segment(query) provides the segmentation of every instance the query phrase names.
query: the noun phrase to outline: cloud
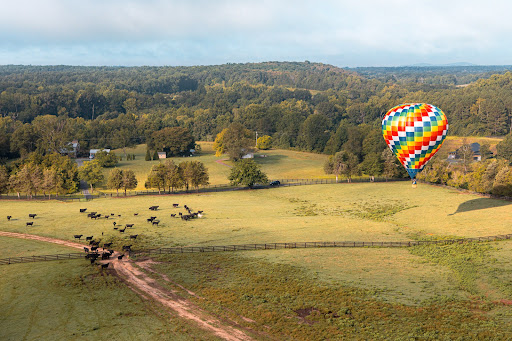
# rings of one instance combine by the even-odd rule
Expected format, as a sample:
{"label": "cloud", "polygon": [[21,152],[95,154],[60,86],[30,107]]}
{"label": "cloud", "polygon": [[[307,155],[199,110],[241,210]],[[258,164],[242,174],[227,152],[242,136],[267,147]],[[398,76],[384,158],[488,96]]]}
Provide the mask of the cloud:
{"label": "cloud", "polygon": [[440,58],[463,58],[455,61],[472,61],[476,58],[486,61],[508,60],[512,24],[507,15],[512,11],[512,2],[493,0],[483,1],[395,0],[329,1],[251,0],[184,1],[170,0],[80,0],[18,0],[3,5],[0,14],[0,63],[28,62],[88,64],[92,61],[107,64],[185,65],[268,60],[338,60],[353,63],[363,60],[375,65],[382,65],[383,60],[396,63],[430,61]]}

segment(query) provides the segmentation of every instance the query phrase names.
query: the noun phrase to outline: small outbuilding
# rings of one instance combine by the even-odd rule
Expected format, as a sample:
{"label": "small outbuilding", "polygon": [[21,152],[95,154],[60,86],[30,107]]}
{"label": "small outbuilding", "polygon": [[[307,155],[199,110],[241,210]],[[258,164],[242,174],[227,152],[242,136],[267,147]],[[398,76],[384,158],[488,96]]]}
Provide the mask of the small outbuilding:
{"label": "small outbuilding", "polygon": [[97,153],[101,151],[104,151],[108,153],[112,150],[109,149],[90,149],[90,153],[89,157],[90,159],[94,159]]}

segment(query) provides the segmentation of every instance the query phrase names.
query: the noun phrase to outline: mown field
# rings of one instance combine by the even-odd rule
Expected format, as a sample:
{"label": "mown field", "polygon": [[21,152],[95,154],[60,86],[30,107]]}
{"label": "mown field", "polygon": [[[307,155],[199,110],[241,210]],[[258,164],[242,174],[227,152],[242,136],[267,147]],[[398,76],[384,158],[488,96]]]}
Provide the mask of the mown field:
{"label": "mown field", "polygon": [[[261,151],[255,154],[255,161],[261,165],[261,169],[267,174],[270,179],[283,178],[322,178],[333,177],[325,175],[323,171],[323,166],[328,157],[327,155],[301,152],[279,149],[272,149],[274,150]],[[203,162],[208,170],[211,185],[225,184],[229,183],[228,177],[230,173],[230,167],[234,164],[228,160],[227,156],[216,157],[213,148],[213,142],[198,142],[201,146],[202,150],[197,156],[185,158],[169,158],[177,164],[183,161],[189,161],[191,160]],[[165,160],[159,160],[145,161],[146,144],[125,150],[130,154],[135,154],[135,160],[127,161],[121,148],[113,151],[119,156],[123,156],[123,161],[118,163],[118,167],[122,169],[130,169],[135,172],[138,182],[138,186],[136,190],[145,190],[144,184],[151,168],[155,164],[159,162],[165,162]],[[110,170],[105,168],[104,172],[106,178]],[[102,191],[107,190],[103,186]]]}
{"label": "mown field", "polygon": [[463,145],[464,141],[467,143],[479,143],[480,145],[485,144],[490,144],[490,149],[496,156],[496,145],[503,140],[502,138],[486,137],[469,137],[451,136],[447,136],[442,146],[436,155],[440,159],[446,159],[449,152],[454,152]]}
{"label": "mown field", "polygon": [[[207,300],[197,299],[196,304],[248,327],[267,331],[273,338],[309,340],[333,337],[352,339],[407,339],[415,337],[430,339],[467,337],[473,339],[497,336],[505,339],[506,324],[512,322],[510,275],[512,271],[512,242],[418,247],[406,249],[292,249],[213,254],[197,254],[160,257],[154,268]],[[414,190],[408,182],[318,185],[217,193],[170,195],[104,199],[81,203],[22,201],[2,201],[0,216],[13,215],[15,220],[0,222],[0,230],[31,233],[71,240],[74,234],[92,235],[105,241],[113,241],[116,248],[129,243],[134,249],[182,245],[224,245],[250,243],[312,241],[394,241],[431,238],[484,236],[510,233],[512,222],[510,202],[485,198],[445,188],[421,184]],[[205,212],[204,218],[186,222],[170,216],[184,211],[183,204]],[[79,213],[79,207],[92,211],[115,214],[114,218],[93,220]],[[135,223],[125,234],[140,234],[135,242],[113,229],[113,220],[120,224]],[[144,220],[155,214],[162,223],[157,227],[151,226]],[[25,228],[29,213],[38,213],[34,226]],[[158,204],[161,208],[154,213],[147,208]],[[172,203],[179,203],[181,208],[173,209]],[[23,268],[28,271],[31,265],[26,263]],[[241,315],[256,322],[248,322]]]}

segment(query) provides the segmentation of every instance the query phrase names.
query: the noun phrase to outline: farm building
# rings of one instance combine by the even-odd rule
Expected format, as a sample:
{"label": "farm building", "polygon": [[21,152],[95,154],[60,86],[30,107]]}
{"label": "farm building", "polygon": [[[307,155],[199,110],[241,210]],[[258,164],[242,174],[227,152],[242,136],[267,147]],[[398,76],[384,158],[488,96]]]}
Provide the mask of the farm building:
{"label": "farm building", "polygon": [[110,151],[110,149],[91,149],[90,152],[89,158],[91,159],[95,159],[94,158],[98,152],[103,151],[107,152],[108,154]]}

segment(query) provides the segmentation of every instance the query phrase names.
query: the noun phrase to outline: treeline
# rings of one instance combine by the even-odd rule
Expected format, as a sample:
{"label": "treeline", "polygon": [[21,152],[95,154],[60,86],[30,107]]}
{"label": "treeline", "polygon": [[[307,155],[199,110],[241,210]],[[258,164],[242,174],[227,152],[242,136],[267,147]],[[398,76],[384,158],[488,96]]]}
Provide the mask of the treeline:
{"label": "treeline", "polygon": [[82,149],[97,148],[122,148],[138,143],[150,143],[153,133],[165,128],[180,127],[189,131],[196,140],[213,141],[217,134],[234,122],[238,122],[254,133],[271,136],[275,147],[287,148],[332,154],[340,151],[340,135],[345,126],[367,125],[378,130],[384,113],[393,106],[403,102],[429,102],[439,107],[447,114],[450,124],[450,135],[507,135],[512,129],[512,73],[492,76],[465,87],[422,83],[418,80],[408,84],[392,79],[369,79],[333,66],[316,63],[287,63],[269,62],[253,64],[229,64],[217,66],[179,67],[74,67],[60,66],[50,67],[6,66],[0,67],[0,135],[0,159],[15,158],[36,151],[40,153],[59,152],[72,140],[78,140]]}

